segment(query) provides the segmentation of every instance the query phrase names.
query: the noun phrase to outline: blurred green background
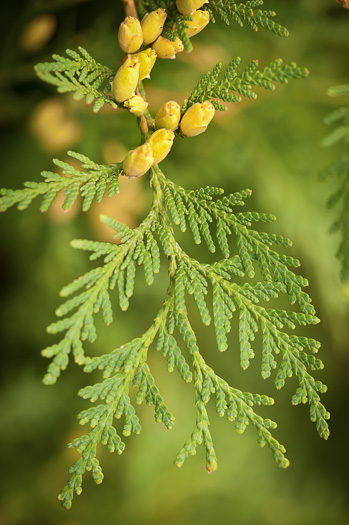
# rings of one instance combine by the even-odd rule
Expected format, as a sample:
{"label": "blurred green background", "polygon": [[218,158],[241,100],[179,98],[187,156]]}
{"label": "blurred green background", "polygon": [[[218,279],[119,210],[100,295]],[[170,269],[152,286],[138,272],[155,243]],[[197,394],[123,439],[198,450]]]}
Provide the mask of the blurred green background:
{"label": "blurred green background", "polygon": [[[190,189],[206,184],[223,186],[228,193],[249,187],[254,191],[247,208],[275,214],[278,220],[269,229],[292,238],[295,246],[288,252],[300,259],[321,324],[299,332],[321,340],[325,370],[317,376],[330,387],[323,399],[331,413],[329,442],[321,441],[311,423],[307,407],[293,407],[290,400],[297,383],[293,380],[280,392],[275,391],[272,380],[261,381],[258,357],[247,372],[239,370],[236,334],[231,336],[231,349],[222,355],[216,351],[213,328],[202,328],[194,307],[193,318],[203,353],[210,364],[237,388],[272,395],[277,403],[260,412],[280,423],[275,435],[287,447],[292,466],[284,472],[276,467],[267,450],[258,448],[253,428],[240,437],[226,420],[220,420],[211,406],[211,422],[219,463],[218,471],[208,477],[202,450],[179,470],[171,463],[194,426],[193,389],[175,375],[168,376],[162,356],[152,353],[149,363],[169,407],[177,418],[171,433],[154,422],[152,408],[140,407],[142,435],[126,439],[127,449],[121,457],[99,451],[106,480],[96,487],[87,474],[82,497],[76,498],[71,511],[61,509],[56,496],[68,477],[68,469],[77,456],[65,446],[81,431],[75,415],[88,405],[75,392],[91,380],[73,363],[54,387],[44,387],[41,382],[47,363],[40,355],[40,350],[54,341],[45,331],[59,303],[58,290],[91,267],[87,257],[68,246],[72,238],[110,239],[110,233],[100,225],[98,217],[101,211],[135,226],[147,212],[151,200],[146,180],[123,181],[121,194],[82,214],[76,206],[70,213],[60,212],[59,203],[43,216],[35,204],[21,214],[12,208],[1,219],[1,327],[0,448],[1,460],[0,525],[91,525],[96,523],[134,525],[212,525],[218,523],[273,525],[349,525],[347,440],[349,430],[347,404],[349,390],[348,315],[349,290],[339,282],[339,263],[334,256],[340,239],[327,233],[336,213],[326,211],[325,201],[337,186],[337,181],[319,182],[317,173],[344,152],[340,145],[325,151],[319,144],[328,131],[321,121],[332,109],[349,100],[328,98],[326,91],[330,86],[349,82],[349,13],[333,0],[265,0],[265,7],[278,11],[278,20],[290,30],[290,36],[284,40],[262,29],[256,34],[249,29],[217,23],[195,37],[193,54],[180,56],[174,61],[159,61],[146,87],[152,110],[168,99],[184,100],[200,76],[221,59],[225,64],[234,56],[241,56],[244,63],[257,57],[262,66],[279,57],[310,68],[310,78],[278,87],[274,93],[259,91],[258,101],[246,101],[217,116],[205,134],[189,140],[177,140],[162,168],[172,180]],[[117,42],[117,28],[123,17],[121,1],[18,0],[4,6],[1,21],[0,108],[1,157],[1,186],[20,188],[25,180],[39,180],[39,171],[52,169],[52,157],[66,158],[66,150],[73,149],[105,164],[121,160],[127,149],[139,145],[135,121],[125,112],[101,111],[96,117],[84,102],[75,103],[70,95],[57,95],[53,87],[40,83],[33,71],[34,63],[50,60],[51,54],[82,45],[99,61],[116,70],[121,54]],[[129,312],[120,315],[117,306],[114,324],[107,329],[100,324],[99,339],[88,351],[103,354],[142,332],[152,320],[167,286],[164,272],[149,289],[140,278]],[[212,260],[203,247],[192,246],[190,235],[181,237],[184,248],[201,261]]]}

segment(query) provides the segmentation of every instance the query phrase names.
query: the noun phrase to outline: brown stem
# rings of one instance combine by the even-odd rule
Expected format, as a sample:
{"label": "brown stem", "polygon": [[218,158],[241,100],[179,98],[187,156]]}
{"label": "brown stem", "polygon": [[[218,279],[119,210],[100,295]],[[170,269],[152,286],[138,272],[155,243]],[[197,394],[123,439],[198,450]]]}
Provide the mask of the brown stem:
{"label": "brown stem", "polygon": [[148,125],[147,120],[143,114],[141,118],[140,129],[142,134],[146,136],[148,134],[149,130],[149,129]]}
{"label": "brown stem", "polygon": [[138,18],[138,14],[137,9],[135,5],[135,1],[133,0],[122,0],[124,5],[126,16],[132,16]]}

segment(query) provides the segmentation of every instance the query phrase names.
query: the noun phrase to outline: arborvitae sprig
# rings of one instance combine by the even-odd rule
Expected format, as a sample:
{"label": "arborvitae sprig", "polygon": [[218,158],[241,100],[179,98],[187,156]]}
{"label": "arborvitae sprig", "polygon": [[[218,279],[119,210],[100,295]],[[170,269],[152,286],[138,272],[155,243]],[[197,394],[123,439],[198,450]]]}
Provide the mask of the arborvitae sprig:
{"label": "arborvitae sprig", "polygon": [[257,431],[258,444],[263,447],[266,443],[271,450],[274,459],[283,469],[289,465],[289,461],[284,457],[285,449],[272,435],[269,429],[276,429],[276,423],[268,419],[264,419],[253,410],[254,405],[272,405],[275,401],[267,396],[256,395],[233,388],[223,379],[216,374],[213,369],[206,364],[197,346],[195,334],[186,316],[177,316],[177,327],[185,340],[190,341],[190,349],[194,372],[195,400],[197,415],[195,427],[189,439],[176,456],[175,465],[181,467],[189,455],[195,455],[198,444],[203,444],[206,449],[206,468],[209,473],[217,469],[218,464],[209,427],[209,420],[206,406],[211,398],[215,396],[215,408],[220,417],[225,417],[231,422],[235,422],[236,431],[241,435],[250,422]]}
{"label": "arborvitae sprig", "polygon": [[212,11],[216,11],[225,23],[229,25],[230,19],[241,27],[246,23],[253,31],[258,31],[259,26],[273,32],[279,36],[284,37],[288,36],[288,30],[272,19],[277,15],[274,11],[268,10],[254,9],[263,5],[263,0],[258,0],[248,1],[243,3],[232,0],[210,0],[209,7],[204,7],[210,11],[212,20],[214,23],[214,19]]}
{"label": "arborvitae sprig", "polygon": [[[172,429],[174,418],[156,384],[148,363],[148,353],[156,349],[165,356],[167,372],[177,371],[186,383],[193,383],[196,420],[190,437],[175,458],[177,467],[203,443],[206,450],[206,467],[209,473],[218,467],[210,426],[208,404],[212,398],[219,416],[234,422],[237,433],[243,433],[249,423],[255,427],[259,446],[267,445],[276,463],[283,468],[288,466],[285,449],[272,435],[277,423],[256,414],[255,405],[272,405],[273,399],[267,396],[245,392],[231,386],[206,363],[200,351],[187,304],[187,295],[193,296],[203,325],[214,325],[218,350],[222,352],[229,349],[232,320],[236,316],[241,368],[248,369],[257,351],[261,352],[261,374],[264,379],[274,376],[276,389],[282,388],[289,377],[296,376],[299,385],[292,399],[292,404],[309,403],[310,418],[316,425],[319,435],[326,439],[329,434],[327,420],[329,416],[318,395],[327,388],[310,374],[323,368],[322,362],[314,356],[320,345],[313,339],[291,332],[297,328],[318,323],[310,297],[304,290],[308,281],[293,270],[299,266],[298,260],[279,252],[279,247],[288,247],[292,242],[279,235],[261,232],[252,228],[253,223],[273,222],[274,217],[267,213],[239,211],[252,192],[247,189],[228,195],[220,188],[212,186],[188,190],[167,179],[158,165],[171,150],[177,128],[192,141],[197,134],[205,132],[217,109],[226,109],[220,101],[239,101],[241,97],[256,98],[253,85],[273,90],[276,82],[286,83],[290,78],[304,78],[308,71],[292,63],[284,67],[279,59],[260,71],[255,60],[240,74],[236,73],[241,59],[232,60],[220,81],[221,63],[202,78],[182,109],[173,101],[164,105],[156,122],[148,111],[145,91],[140,80],[146,78],[139,56],[131,53],[116,74],[113,83],[113,93],[119,104],[107,94],[113,72],[97,63],[80,47],[81,56],[68,50],[69,59],[55,56],[55,63],[36,66],[39,76],[63,92],[73,91],[77,98],[86,95],[87,103],[95,99],[95,112],[107,101],[115,108],[123,103],[137,115],[143,143],[128,153],[122,165],[100,166],[85,156],[69,152],[82,163],[83,172],[61,161],[53,161],[64,173],[43,172],[44,182],[26,184],[23,190],[2,190],[0,209],[4,211],[16,203],[19,209],[25,209],[37,195],[43,195],[42,210],[46,210],[60,189],[64,189],[66,197],[63,207],[67,210],[79,194],[83,197],[82,209],[87,210],[95,197],[100,202],[107,189],[110,196],[119,191],[118,176],[125,173],[130,178],[144,176],[150,169],[150,185],[153,195],[153,204],[148,214],[137,228],[132,229],[104,215],[101,220],[114,230],[118,243],[75,240],[71,246],[90,252],[90,260],[103,259],[99,265],[64,287],[60,295],[65,299],[55,312],[60,319],[47,328],[51,334],[62,334],[59,341],[43,350],[43,355],[52,359],[43,382],[53,384],[68,364],[70,353],[85,372],[101,371],[102,377],[97,382],[80,389],[79,395],[95,404],[79,413],[80,424],[91,426],[90,432],[70,443],[82,455],[70,469],[71,476],[59,497],[64,507],[70,508],[74,494],[80,494],[83,474],[90,470],[95,483],[101,483],[103,475],[97,456],[97,445],[106,445],[109,451],[122,453],[125,447],[120,435],[139,434],[142,428],[135,407],[144,402],[154,406],[155,420]],[[126,310],[134,293],[136,268],[142,266],[147,284],[151,286],[164,261],[168,269],[168,283],[161,308],[148,330],[110,352],[98,357],[85,356],[85,341],[94,342],[97,336],[95,318],[100,312],[107,326],[113,321],[113,297],[117,298],[121,312]],[[143,58],[150,71],[158,58],[172,58],[184,49],[181,44],[177,49],[163,38],[182,38],[185,49],[190,50],[191,45],[186,33],[186,23],[191,17],[180,15],[174,0],[142,0],[137,3],[140,15],[160,7],[166,10],[167,20],[159,47],[144,50]],[[261,25],[283,36],[285,31],[271,20],[275,13],[252,9],[262,4],[261,0],[240,3],[211,0],[210,9],[215,9],[227,22],[230,18],[241,25],[244,20],[254,29]],[[184,232],[189,228],[196,245],[204,240],[209,251],[221,253],[212,264],[203,263],[188,255],[177,241],[176,226]],[[127,51],[135,35],[139,51],[141,44],[138,21],[127,19],[129,30],[120,46]],[[271,299],[276,302],[281,293],[294,308],[285,310],[268,307]],[[155,13],[156,29],[163,29]],[[256,343],[256,332],[261,334],[259,349]],[[177,109],[176,119],[171,112],[174,105]],[[137,391],[134,403],[131,386]],[[189,10],[181,4],[183,12]]]}
{"label": "arborvitae sprig", "polygon": [[[320,345],[315,341],[304,337],[290,336],[282,330],[284,326],[293,330],[298,325],[316,324],[319,320],[314,316],[315,312],[308,295],[301,289],[308,284],[305,279],[293,273],[288,266],[298,267],[299,261],[281,255],[270,248],[273,243],[288,245],[288,240],[274,235],[262,234],[245,227],[244,221],[257,220],[270,220],[270,216],[263,214],[234,214],[231,207],[235,201],[241,206],[241,194],[249,196],[251,192],[247,190],[238,194],[225,197],[230,206],[225,205],[224,218],[230,234],[234,233],[238,239],[239,255],[229,259],[229,250],[225,255],[226,259],[211,265],[202,265],[189,257],[181,251],[178,256],[180,260],[175,275],[175,310],[180,314],[186,313],[185,291],[194,296],[203,322],[207,325],[211,323],[211,316],[205,298],[209,281],[213,289],[213,316],[218,347],[221,352],[228,348],[227,335],[231,329],[231,320],[234,314],[239,316],[240,363],[243,369],[247,368],[255,354],[252,347],[256,332],[260,329],[263,335],[262,353],[263,351],[262,375],[265,379],[271,375],[271,370],[278,365],[271,353],[282,354],[282,361],[276,373],[275,383],[277,388],[284,386],[286,378],[294,374],[298,377],[300,389],[292,401],[296,403],[309,401],[312,420],[317,422],[318,433],[323,437],[328,437],[327,413],[319,401],[318,392],[324,392],[324,386],[309,375],[307,368],[320,370],[323,366],[321,361],[305,354],[307,348],[316,353]],[[267,302],[272,298],[277,298],[280,292],[287,294],[291,304],[298,303],[301,313],[268,309],[258,304],[262,301]],[[247,283],[241,286],[232,280],[237,275],[255,278],[255,263],[258,265],[265,282]],[[207,202],[205,221],[209,215],[207,209],[211,211],[211,217],[221,213],[222,199],[204,201],[201,196],[201,201]],[[163,192],[173,218],[177,216],[174,210],[174,198],[166,198],[167,188]],[[194,208],[193,215],[197,224],[202,222],[198,210]],[[210,191],[212,195],[224,191],[214,187]],[[225,230],[224,246],[229,246]],[[160,177],[160,183],[167,186],[167,181]],[[189,200],[196,192],[188,192]],[[199,236],[199,227],[193,229]],[[168,186],[173,187],[173,183],[169,182]],[[200,198],[196,202],[200,207]],[[314,412],[318,413],[313,419]],[[185,190],[181,188],[183,195]]]}
{"label": "arborvitae sprig", "polygon": [[37,64],[35,68],[37,75],[44,81],[56,86],[59,93],[73,92],[75,100],[79,100],[85,96],[88,104],[92,103],[95,100],[93,111],[98,112],[106,102],[114,108],[118,107],[115,100],[107,94],[110,92],[110,84],[114,74],[109,68],[98,63],[94,60],[84,48],[78,47],[80,54],[67,48],[66,53],[69,58],[63,57],[59,55],[53,55],[54,62],[49,62]]}
{"label": "arborvitae sprig", "polygon": [[101,311],[105,323],[109,325],[113,319],[113,311],[109,292],[117,288],[120,308],[123,312],[129,308],[129,300],[133,295],[136,269],[136,265],[143,265],[145,278],[148,285],[153,283],[155,274],[160,271],[160,256],[159,249],[152,232],[156,218],[156,212],[155,207],[139,227],[133,230],[122,224],[106,216],[101,217],[102,221],[116,231],[115,236],[120,239],[120,244],[102,243],[84,240],[76,240],[72,242],[72,247],[92,252],[91,261],[104,255],[104,265],[93,269],[63,288],[59,294],[63,297],[68,297],[79,292],[79,294],[61,304],[56,311],[56,315],[64,318],[50,325],[47,329],[49,333],[54,334],[65,332],[63,339],[58,343],[44,349],[42,353],[45,357],[53,358],[44,380],[45,385],[55,383],[62,370],[66,369],[69,359],[69,355],[72,351],[77,364],[85,364],[83,341],[95,342],[96,336],[94,316]]}
{"label": "arborvitae sprig", "polygon": [[131,385],[138,389],[136,404],[140,404],[145,400],[147,404],[154,405],[156,422],[162,421],[168,429],[172,428],[174,420],[155,384],[154,379],[146,362],[149,347],[154,340],[161,326],[165,325],[170,305],[171,295],[169,294],[152,325],[141,337],[137,338],[106,355],[85,360],[85,372],[91,372],[97,368],[103,371],[104,382],[83,388],[79,392],[80,396],[93,402],[99,400],[103,402],[81,412],[78,417],[81,425],[90,424],[91,430],[88,434],[74,440],[69,446],[77,449],[81,456],[70,469],[71,476],[59,496],[64,508],[70,508],[74,494],[81,494],[82,476],[86,470],[91,470],[93,478],[96,483],[101,483],[103,479],[103,474],[96,455],[97,444],[106,445],[110,453],[116,451],[121,454],[125,447],[114,425],[114,418],[119,419],[124,416],[122,435],[128,436],[132,433],[139,434],[142,429],[129,395]]}
{"label": "arborvitae sprig", "polygon": [[[313,339],[289,334],[288,330],[318,322],[308,297],[301,289],[307,283],[303,278],[294,274],[288,267],[298,267],[298,261],[271,250],[271,244],[288,245],[289,241],[275,235],[257,232],[246,227],[245,223],[251,221],[251,214],[239,213],[241,224],[229,207],[243,205],[242,199],[250,195],[249,190],[216,199],[212,198],[224,192],[219,188],[204,188],[197,192],[187,191],[177,185],[176,190],[183,201],[205,202],[212,215],[223,206],[222,200],[226,199],[225,219],[229,217],[244,228],[244,235],[257,249],[251,252],[251,267],[265,265],[268,269],[268,276],[264,272],[264,281],[249,280],[240,285],[235,280],[235,276],[244,277],[246,272],[243,262],[245,251],[242,243],[238,244],[239,254],[210,264],[203,264],[187,255],[176,241],[175,233],[168,222],[169,216],[166,210],[176,197],[169,198],[169,192],[174,192],[174,184],[163,176],[158,167],[151,172],[154,197],[151,222],[146,225],[159,237],[160,230],[166,231],[168,244],[162,247],[169,259],[169,286],[164,303],[149,330],[108,354],[81,360],[87,373],[97,369],[103,371],[103,381],[82,389],[79,395],[94,402],[100,399],[101,403],[81,412],[79,419],[82,424],[89,423],[92,429],[89,434],[75,440],[71,444],[83,454],[71,470],[72,476],[60,496],[65,506],[69,508],[74,492],[81,493],[81,477],[85,470],[96,469],[95,480],[98,484],[103,479],[99,463],[94,464],[97,442],[104,444],[112,451],[123,452],[124,446],[112,419],[124,416],[122,432],[125,436],[142,430],[134,407],[130,400],[130,386],[137,388],[136,405],[145,402],[154,405],[156,421],[162,421],[170,429],[174,419],[156,386],[146,361],[152,343],[167,359],[166,369],[171,372],[176,368],[185,382],[193,382],[197,415],[194,431],[176,457],[175,464],[180,467],[187,457],[194,454],[198,445],[203,444],[206,449],[206,467],[210,473],[218,467],[210,428],[207,404],[214,396],[217,413],[235,423],[237,432],[242,433],[249,423],[256,427],[259,445],[268,445],[276,462],[282,467],[287,467],[289,463],[285,456],[285,448],[270,434],[277,424],[258,415],[253,408],[255,404],[272,404],[273,400],[266,396],[242,392],[232,387],[206,364],[199,350],[194,330],[190,324],[185,295],[193,295],[204,324],[214,323],[218,348],[222,351],[227,349],[232,316],[239,316],[240,365],[246,370],[257,349],[251,350],[257,331],[262,333],[262,378],[269,378],[275,369],[275,386],[282,389],[287,378],[295,374],[300,385],[292,398],[292,404],[309,403],[311,420],[315,422],[320,436],[328,438],[327,412],[320,401],[319,394],[327,388],[312,377],[310,371],[323,369],[322,362],[312,354],[319,349],[319,343]],[[129,241],[129,232],[109,220],[109,225],[115,228],[117,237],[123,232],[125,242],[118,246],[107,243],[78,242],[75,246],[82,247],[99,255],[120,251]],[[277,298],[279,294],[288,294],[292,304],[297,298],[302,312],[269,309],[263,304]],[[96,282],[93,274],[91,288],[87,285],[89,274],[83,276],[83,285],[91,290]],[[179,338],[187,349],[187,356],[181,351]],[[79,281],[74,282],[67,291],[74,292]],[[195,220],[200,222],[199,209],[194,209]],[[212,306],[206,300],[212,290]],[[109,254],[104,268],[109,270]]]}
{"label": "arborvitae sprig", "polygon": [[[140,433],[141,426],[129,397],[129,389],[132,384],[138,389],[136,401],[154,404],[156,420],[164,422],[169,429],[173,424],[173,416],[166,406],[146,363],[149,348],[158,336],[157,347],[167,358],[167,369],[170,373],[175,367],[186,382],[194,381],[197,416],[194,432],[176,457],[175,464],[180,467],[188,456],[194,454],[199,443],[205,445],[207,470],[211,472],[218,468],[206,405],[214,394],[218,414],[236,422],[236,430],[241,434],[249,423],[255,426],[260,446],[267,444],[280,467],[288,466],[284,448],[270,433],[276,424],[255,414],[253,404],[272,404],[271,398],[242,392],[230,386],[206,364],[200,352],[188,316],[186,294],[193,295],[204,325],[214,324],[218,350],[227,350],[232,316],[239,316],[240,361],[242,368],[247,369],[256,351],[252,346],[257,330],[262,333],[262,377],[267,379],[275,368],[275,384],[278,389],[284,386],[286,378],[295,374],[300,384],[292,400],[294,404],[309,402],[311,420],[315,422],[320,436],[328,438],[327,413],[318,395],[326,389],[322,383],[314,379],[308,371],[323,368],[322,362],[311,354],[319,349],[319,342],[305,337],[290,335],[282,329],[318,323],[309,297],[302,289],[308,282],[289,268],[299,267],[299,262],[272,249],[272,245],[290,246],[289,240],[271,233],[263,233],[250,229],[251,221],[273,221],[272,215],[247,212],[233,212],[236,206],[241,207],[252,192],[248,189],[225,197],[221,188],[209,187],[188,191],[166,178],[157,166],[152,171],[154,202],[149,215],[135,231],[105,216],[102,220],[115,230],[115,236],[121,240],[120,244],[75,240],[71,246],[92,252],[91,259],[104,257],[104,264],[88,272],[61,290],[62,297],[72,296],[57,309],[57,315],[64,318],[48,327],[50,333],[66,332],[61,341],[43,350],[43,356],[53,358],[44,381],[51,385],[67,366],[70,352],[85,371],[103,370],[103,382],[82,389],[79,395],[94,402],[98,399],[104,402],[79,414],[81,424],[89,423],[92,429],[89,434],[75,440],[71,443],[82,455],[70,470],[71,476],[60,497],[64,506],[69,509],[74,493],[81,494],[82,473],[90,469],[96,483],[101,483],[103,476],[96,454],[97,443],[106,444],[109,450],[121,453],[125,447],[112,421],[124,416],[123,434]],[[136,263],[143,264],[147,283],[152,284],[154,275],[159,271],[161,261],[159,246],[169,260],[170,285],[163,306],[151,327],[143,335],[103,356],[86,358],[83,346],[86,339],[93,343],[96,337],[94,317],[101,309],[105,324],[111,324],[113,318],[110,290],[117,290],[121,310],[126,310],[133,292]],[[187,220],[197,243],[203,237],[212,252],[218,245],[226,258],[209,265],[190,258],[178,244],[169,220],[185,229]],[[298,302],[301,312],[271,309],[261,304],[277,298],[280,293],[288,294],[291,304]],[[237,237],[238,255],[230,256],[231,234]],[[177,338],[181,338],[188,351],[192,367],[180,349]],[[249,278],[241,286],[235,282],[235,276]],[[254,279],[257,264],[264,281]],[[210,231],[210,223],[215,224],[216,242]],[[207,303],[207,295],[212,289],[212,306]]]}
{"label": "arborvitae sprig", "polygon": [[238,57],[231,61],[225,70],[223,78],[219,80],[219,76],[222,68],[222,64],[218,63],[211,72],[206,73],[199,81],[197,85],[191,94],[187,102],[183,107],[183,111],[195,103],[213,99],[220,99],[218,100],[211,100],[217,110],[225,110],[226,106],[222,105],[219,100],[226,102],[240,102],[243,97],[253,99],[257,99],[257,94],[253,91],[252,86],[257,86],[271,91],[275,89],[275,83],[286,83],[291,79],[298,79],[307,77],[309,72],[306,68],[298,67],[294,62],[284,65],[281,59],[276,60],[261,70],[258,69],[258,60],[253,60],[245,69],[242,73],[236,72],[242,60]]}
{"label": "arborvitae sprig", "polygon": [[[337,252],[337,256],[341,263],[341,277],[342,281],[349,281],[349,157],[345,154],[321,172],[321,178],[336,177],[339,179],[339,187],[335,192],[328,200],[327,204],[329,208],[336,208],[340,210],[336,220],[332,226],[331,232],[339,232],[341,237],[340,245]],[[336,125],[335,129],[326,136],[323,140],[321,145],[328,147],[340,143],[344,143],[344,148],[348,149],[349,139],[349,106],[343,106],[331,113],[324,119],[325,125]],[[349,84],[335,87],[329,89],[328,93],[332,96],[344,95],[349,93]]]}
{"label": "arborvitae sprig", "polygon": [[79,194],[82,196],[82,210],[87,211],[90,207],[94,199],[101,203],[107,189],[110,198],[119,192],[119,175],[121,171],[121,164],[113,164],[109,166],[97,164],[87,157],[78,153],[69,150],[67,154],[81,162],[82,167],[84,171],[80,171],[73,166],[57,159],[53,159],[53,163],[62,170],[62,174],[50,171],[44,171],[40,173],[44,180],[43,182],[28,182],[24,183],[25,188],[20,190],[4,189],[0,189],[0,211],[5,211],[16,204],[19,210],[23,210],[27,208],[37,196],[42,196],[40,211],[47,211],[60,190],[64,190],[65,199],[62,208],[68,211]]}

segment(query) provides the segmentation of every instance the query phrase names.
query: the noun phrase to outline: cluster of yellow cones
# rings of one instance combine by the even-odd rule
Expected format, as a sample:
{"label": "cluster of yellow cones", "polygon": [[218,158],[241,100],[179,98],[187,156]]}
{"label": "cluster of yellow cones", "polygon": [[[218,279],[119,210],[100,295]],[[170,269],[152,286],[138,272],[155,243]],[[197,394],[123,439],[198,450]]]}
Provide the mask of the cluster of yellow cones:
{"label": "cluster of yellow cones", "polygon": [[[111,90],[116,102],[121,104],[137,117],[142,117],[147,111],[148,104],[138,91],[139,82],[149,77],[157,58],[171,59],[175,58],[177,54],[185,49],[179,37],[173,41],[161,36],[167,16],[165,9],[160,8],[145,15],[141,22],[135,17],[129,16],[121,23],[118,34],[119,45],[126,55],[113,80]],[[204,132],[214,116],[215,110],[211,102],[207,100],[201,103],[194,104],[182,115],[180,104],[175,101],[168,101],[159,108],[152,124],[154,130],[142,145],[128,152],[123,162],[123,172],[129,178],[139,177],[145,174],[150,168],[164,159],[171,150],[175,136],[175,131],[179,128],[182,135],[190,137],[198,135]],[[203,11],[199,9],[207,0],[177,0],[176,4],[179,12],[184,15],[191,16],[191,20],[186,21],[186,33],[189,38],[197,34],[208,24],[210,19],[208,11]],[[151,46],[142,50],[142,46]]]}

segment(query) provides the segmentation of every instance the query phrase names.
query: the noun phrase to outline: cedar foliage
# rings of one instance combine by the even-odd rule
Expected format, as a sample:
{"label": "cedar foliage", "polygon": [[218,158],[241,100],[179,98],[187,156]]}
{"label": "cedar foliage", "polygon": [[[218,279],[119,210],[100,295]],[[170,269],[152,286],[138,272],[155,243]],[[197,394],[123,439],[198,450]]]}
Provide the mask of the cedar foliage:
{"label": "cedar foliage", "polygon": [[[277,234],[263,232],[259,224],[274,222],[272,214],[241,211],[252,192],[248,188],[226,196],[223,189],[213,185],[195,190],[184,188],[167,178],[157,164],[150,169],[149,183],[154,197],[151,209],[138,227],[132,229],[106,216],[100,219],[114,230],[118,243],[101,242],[79,239],[71,242],[74,248],[90,252],[90,260],[100,260],[99,265],[64,287],[60,293],[63,301],[56,311],[58,319],[47,328],[57,341],[42,351],[43,356],[51,360],[43,382],[53,385],[69,364],[70,356],[88,373],[99,370],[100,381],[80,389],[79,396],[93,404],[78,415],[81,424],[91,428],[86,434],[74,440],[69,446],[77,449],[81,456],[70,469],[70,477],[59,498],[65,508],[70,508],[75,493],[80,495],[83,474],[90,470],[95,483],[102,483],[103,475],[97,456],[97,445],[102,444],[111,452],[122,453],[125,447],[124,438],[142,432],[136,406],[145,403],[153,405],[155,419],[171,430],[175,418],[157,386],[148,363],[148,353],[155,349],[165,357],[167,372],[177,371],[185,382],[193,385],[196,420],[187,440],[174,459],[178,468],[202,444],[206,451],[206,467],[209,473],[217,469],[217,460],[210,428],[208,403],[212,399],[218,414],[234,424],[237,432],[242,434],[249,424],[255,428],[258,444],[269,448],[275,462],[283,469],[289,465],[285,448],[273,435],[276,423],[258,414],[258,406],[274,404],[274,399],[263,394],[244,392],[230,385],[206,363],[200,351],[187,304],[187,296],[193,296],[203,324],[214,326],[218,352],[228,351],[232,319],[237,317],[241,368],[247,369],[256,352],[261,353],[261,374],[264,379],[272,377],[277,389],[282,388],[289,377],[296,376],[298,385],[292,399],[293,404],[307,403],[319,435],[327,440],[329,415],[319,398],[327,388],[311,374],[324,366],[316,356],[320,343],[298,333],[298,328],[318,323],[310,297],[303,289],[309,284],[298,272],[299,261],[286,254],[291,241]],[[46,211],[60,190],[65,192],[64,209],[69,209],[78,195],[82,196],[82,211],[88,211],[94,199],[100,202],[106,192],[110,197],[119,191],[118,179],[122,172],[122,164],[100,165],[80,153],[68,152],[82,164],[80,170],[58,160],[53,162],[63,173],[42,172],[43,182],[27,182],[22,190],[1,189],[0,210],[4,211],[15,205],[23,211],[35,197],[41,196],[41,210]],[[153,285],[163,263],[168,267],[168,285],[162,304],[151,326],[142,334],[135,332],[135,338],[101,356],[85,355],[85,341],[92,343],[97,339],[95,317],[100,311],[107,326],[113,321],[112,298],[117,296],[121,311],[127,310],[134,294],[136,272],[142,266],[146,284]],[[222,64],[203,76],[185,102],[183,112],[195,103],[210,100],[216,109],[225,110],[224,102],[238,103],[242,97],[256,99],[255,88],[274,89],[275,83],[307,77],[307,70],[292,63],[284,66],[280,59],[260,69],[256,60],[239,70],[241,59],[234,58],[221,76]],[[76,99],[85,97],[96,113],[106,102],[114,108],[121,107],[109,93],[109,84],[116,72],[96,62],[81,46],[78,52],[67,50],[67,57],[53,55],[53,62],[38,64],[35,69],[41,79],[56,86],[60,93],[73,92]],[[252,30],[263,28],[286,37],[288,32],[274,20],[275,12],[260,9],[263,0],[243,2],[211,0],[208,8],[212,23],[217,14],[227,23],[247,24]],[[163,34],[170,39],[181,38],[187,51],[193,47],[185,32],[187,18],[179,13],[173,0],[141,0],[136,3],[140,17],[159,7],[166,9],[168,15]],[[218,254],[214,263],[205,264],[188,255],[177,242],[177,228],[190,234],[195,244],[205,243],[209,251]],[[279,296],[287,297],[291,307],[287,310],[267,306],[271,299],[275,302]],[[144,116],[151,130],[153,117],[147,112]],[[259,349],[255,342],[256,332],[262,336]],[[145,97],[144,85],[140,84],[139,91]]]}

